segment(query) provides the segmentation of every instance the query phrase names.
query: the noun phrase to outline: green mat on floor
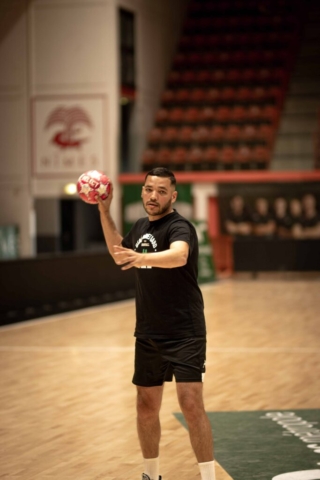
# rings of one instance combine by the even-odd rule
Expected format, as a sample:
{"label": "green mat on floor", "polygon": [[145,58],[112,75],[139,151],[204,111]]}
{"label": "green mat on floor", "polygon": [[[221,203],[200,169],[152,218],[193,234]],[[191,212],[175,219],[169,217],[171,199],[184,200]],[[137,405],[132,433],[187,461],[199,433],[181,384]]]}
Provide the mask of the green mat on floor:
{"label": "green mat on floor", "polygon": [[[284,411],[276,410],[274,411],[227,412],[207,412],[211,423],[214,436],[215,452],[216,459],[234,480],[313,480],[320,479],[320,410],[288,410]],[[175,413],[176,418],[186,427],[183,415],[179,413]]]}

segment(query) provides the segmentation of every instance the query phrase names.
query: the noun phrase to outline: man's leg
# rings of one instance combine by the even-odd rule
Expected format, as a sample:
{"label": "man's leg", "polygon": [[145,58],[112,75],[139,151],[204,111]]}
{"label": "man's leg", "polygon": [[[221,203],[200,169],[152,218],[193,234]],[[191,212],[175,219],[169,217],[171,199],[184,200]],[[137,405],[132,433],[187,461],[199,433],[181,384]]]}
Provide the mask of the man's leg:
{"label": "man's leg", "polygon": [[203,397],[203,384],[200,382],[192,382],[190,383],[177,383],[177,393],[180,406],[188,426],[191,444],[196,456],[201,472],[202,478],[215,479],[213,450],[213,438],[210,423],[204,408]]}
{"label": "man's leg", "polygon": [[137,386],[137,428],[141,449],[145,463],[145,472],[151,479],[158,480],[159,458],[159,447],[161,432],[159,414],[161,406],[163,390],[163,386],[145,387]]}

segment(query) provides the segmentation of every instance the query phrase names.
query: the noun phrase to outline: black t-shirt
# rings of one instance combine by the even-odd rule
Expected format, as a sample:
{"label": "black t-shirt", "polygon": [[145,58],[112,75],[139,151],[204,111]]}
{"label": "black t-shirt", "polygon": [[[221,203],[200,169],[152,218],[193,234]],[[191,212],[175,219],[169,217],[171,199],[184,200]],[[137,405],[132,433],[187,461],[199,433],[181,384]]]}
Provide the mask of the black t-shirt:
{"label": "black t-shirt", "polygon": [[312,228],[317,226],[320,222],[320,215],[318,214],[316,214],[311,217],[306,217],[308,216],[304,215],[303,214],[301,222],[303,227],[306,228]]}
{"label": "black t-shirt", "polygon": [[198,268],[198,241],[195,227],[175,211],[157,220],[151,221],[147,218],[139,219],[122,241],[123,246],[142,253],[149,253],[163,251],[170,248],[170,244],[176,241],[185,241],[189,246],[189,257],[186,265],[174,268],[142,267],[136,269],[136,321],[135,336],[142,338],[165,339],[206,335],[203,299],[197,282]]}
{"label": "black t-shirt", "polygon": [[257,225],[262,224],[267,224],[271,221],[275,221],[274,220],[273,216],[269,213],[263,215],[257,212],[253,212],[252,216],[251,218],[253,223]]}
{"label": "black t-shirt", "polygon": [[230,221],[236,224],[245,223],[249,223],[251,222],[251,218],[249,213],[245,210],[244,210],[240,213],[236,213],[232,210],[230,209],[227,214],[226,220],[229,221]]}
{"label": "black t-shirt", "polygon": [[290,230],[292,226],[292,223],[290,215],[286,214],[284,216],[280,217],[275,215],[274,218],[276,225],[278,228],[280,227]]}
{"label": "black t-shirt", "polygon": [[294,215],[294,216],[290,214],[289,216],[290,222],[290,228],[291,228],[295,225],[302,225],[303,221],[302,215],[301,217],[300,215],[298,216]]}

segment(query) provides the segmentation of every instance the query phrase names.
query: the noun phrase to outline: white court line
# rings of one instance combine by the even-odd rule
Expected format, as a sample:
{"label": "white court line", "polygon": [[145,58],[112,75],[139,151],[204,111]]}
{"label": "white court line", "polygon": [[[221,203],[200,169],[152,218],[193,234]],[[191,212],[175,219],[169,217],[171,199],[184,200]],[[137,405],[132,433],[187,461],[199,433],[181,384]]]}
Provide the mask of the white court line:
{"label": "white court line", "polygon": [[[0,352],[64,352],[68,353],[69,352],[73,353],[77,352],[81,353],[92,352],[115,352],[119,353],[126,352],[134,352],[134,346],[120,347],[122,346],[22,346],[7,345],[5,346],[0,346]],[[259,348],[253,347],[234,348],[230,347],[229,348],[219,347],[208,347],[206,352],[227,353],[233,354],[268,353],[272,354],[275,353],[297,353],[320,354],[320,349],[304,347],[263,347]]]}
{"label": "white court line", "polygon": [[134,299],[127,299],[127,300],[94,306],[71,311],[33,319],[26,321],[16,322],[12,324],[3,326],[0,327],[0,335],[2,331],[22,328],[39,325],[41,323],[49,323],[66,319],[71,318],[84,316],[90,313],[105,311],[121,308],[126,305],[134,305]]}

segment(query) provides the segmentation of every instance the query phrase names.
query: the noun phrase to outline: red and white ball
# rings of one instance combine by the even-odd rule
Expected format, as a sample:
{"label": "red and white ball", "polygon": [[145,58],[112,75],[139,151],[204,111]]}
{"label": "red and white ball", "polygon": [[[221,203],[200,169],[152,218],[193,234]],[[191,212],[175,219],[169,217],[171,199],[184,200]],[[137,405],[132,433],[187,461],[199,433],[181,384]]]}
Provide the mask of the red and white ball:
{"label": "red and white ball", "polygon": [[108,197],[111,189],[111,180],[102,172],[96,170],[92,170],[84,173],[80,176],[77,182],[77,190],[80,197],[84,202],[91,204],[98,204],[98,197],[104,200]]}

